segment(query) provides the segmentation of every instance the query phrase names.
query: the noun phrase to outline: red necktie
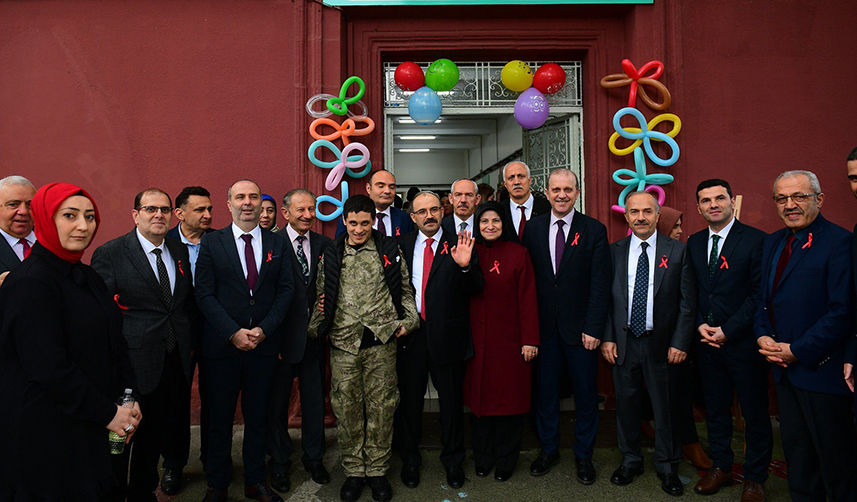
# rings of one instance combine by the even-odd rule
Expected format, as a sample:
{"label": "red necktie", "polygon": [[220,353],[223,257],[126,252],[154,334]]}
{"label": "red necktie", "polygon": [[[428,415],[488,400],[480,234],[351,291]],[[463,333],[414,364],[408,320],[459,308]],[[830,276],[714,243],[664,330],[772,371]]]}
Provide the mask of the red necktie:
{"label": "red necktie", "polygon": [[774,324],[774,320],[772,308],[772,300],[776,291],[782,275],[787,265],[792,253],[792,246],[796,239],[797,238],[793,234],[788,235],[783,249],[780,254],[775,271],[775,275],[768,306],[769,317],[773,326]]}
{"label": "red necktie", "polygon": [[258,277],[258,271],[256,265],[255,254],[251,242],[253,236],[249,234],[245,234],[241,236],[245,243],[244,249],[246,266],[247,268],[247,282],[251,294],[254,292]]}
{"label": "red necktie", "polygon": [[421,286],[421,317],[425,320],[426,309],[425,296],[426,287],[433,261],[433,254],[432,246],[434,239],[429,237],[425,242],[425,246],[423,260],[422,285]]}
{"label": "red necktie", "polygon": [[526,223],[526,209],[524,205],[519,205],[518,208],[521,212],[521,217],[518,230],[518,235],[519,241],[523,239],[524,230]]}
{"label": "red necktie", "polygon": [[23,254],[25,260],[29,255],[31,250],[31,247],[29,243],[26,239],[23,238],[18,241],[20,242],[23,247]]}
{"label": "red necktie", "polygon": [[379,212],[376,216],[378,221],[377,222],[377,230],[379,230],[382,234],[386,236],[387,234],[386,230],[386,226],[384,222],[384,218],[386,215],[385,213],[381,213]]}

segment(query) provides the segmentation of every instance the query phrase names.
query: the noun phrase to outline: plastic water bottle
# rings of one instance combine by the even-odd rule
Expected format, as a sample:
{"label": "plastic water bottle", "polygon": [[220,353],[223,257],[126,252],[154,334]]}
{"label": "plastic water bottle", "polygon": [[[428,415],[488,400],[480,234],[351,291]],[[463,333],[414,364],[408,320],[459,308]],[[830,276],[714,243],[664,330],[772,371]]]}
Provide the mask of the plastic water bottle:
{"label": "plastic water bottle", "polygon": [[[125,437],[120,437],[116,432],[110,431],[109,432],[110,454],[121,454],[124,452],[126,439]],[[132,389],[125,389],[124,394],[118,399],[117,404],[122,407],[131,408],[134,406],[135,400],[132,395]]]}

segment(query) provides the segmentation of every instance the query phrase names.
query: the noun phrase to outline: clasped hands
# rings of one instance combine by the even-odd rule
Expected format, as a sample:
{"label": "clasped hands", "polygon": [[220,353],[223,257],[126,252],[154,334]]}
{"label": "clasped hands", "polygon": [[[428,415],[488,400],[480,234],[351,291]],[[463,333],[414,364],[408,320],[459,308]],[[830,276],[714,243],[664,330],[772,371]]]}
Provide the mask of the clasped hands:
{"label": "clasped hands", "polygon": [[701,342],[706,344],[714,348],[721,348],[727,340],[727,338],[723,332],[721,327],[711,327],[709,324],[705,323],[698,326],[698,331],[702,338]]}
{"label": "clasped hands", "polygon": [[759,351],[766,359],[769,362],[785,368],[790,364],[797,362],[797,358],[791,352],[789,343],[777,342],[770,336],[763,336],[757,339],[757,343],[760,348]]}
{"label": "clasped hands", "polygon": [[230,340],[235,347],[243,351],[249,351],[254,349],[267,337],[259,326],[249,329],[242,328],[235,332],[230,339]]}

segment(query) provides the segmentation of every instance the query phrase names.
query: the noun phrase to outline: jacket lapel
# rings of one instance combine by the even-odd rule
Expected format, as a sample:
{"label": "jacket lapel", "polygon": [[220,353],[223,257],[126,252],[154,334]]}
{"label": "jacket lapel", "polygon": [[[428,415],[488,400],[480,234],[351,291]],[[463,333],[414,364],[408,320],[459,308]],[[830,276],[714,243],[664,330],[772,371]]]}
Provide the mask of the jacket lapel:
{"label": "jacket lapel", "polygon": [[663,281],[664,276],[668,269],[671,252],[674,247],[667,237],[664,236],[659,233],[657,236],[654,256],[655,266],[655,274],[653,298],[657,295],[660,286]]}
{"label": "jacket lapel", "polygon": [[[712,290],[728,265],[728,261],[734,251],[737,247],[743,235],[743,226],[736,220],[725,242],[719,251],[717,261],[711,286]],[[706,273],[708,264],[706,262]],[[705,249],[707,250],[707,244]]]}
{"label": "jacket lapel", "polygon": [[582,221],[582,215],[576,212],[572,220],[572,223],[566,235],[565,248],[563,251],[563,256],[556,275],[560,275],[567,265],[570,260],[572,255],[579,245],[579,239],[582,238],[582,229],[584,225]]}
{"label": "jacket lapel", "polygon": [[238,253],[238,249],[232,231],[231,225],[220,231],[220,242],[223,247],[224,252],[234,271],[237,275],[238,279],[246,284],[247,280],[244,273]]}
{"label": "jacket lapel", "polygon": [[0,263],[4,264],[6,268],[10,269],[22,262],[12,248],[8,243],[5,238],[0,237]]}
{"label": "jacket lapel", "polygon": [[[165,240],[165,244],[168,249],[173,260],[175,269],[174,274],[176,279],[173,294],[174,299],[183,297],[190,286],[190,276],[184,276],[190,273],[190,264],[178,257],[181,255],[182,248],[186,246],[180,242],[169,240]],[[178,303],[173,300],[172,309]]]}
{"label": "jacket lapel", "polygon": [[620,275],[620,279],[622,287],[622,292],[624,299],[624,307],[627,311],[628,299],[628,264],[631,238],[626,236],[619,244],[620,251],[619,253],[620,259],[617,265],[617,271]]}
{"label": "jacket lapel", "polygon": [[810,252],[812,244],[809,241],[810,237],[814,242],[821,238],[825,225],[822,217],[819,213],[816,220],[809,227],[807,237],[796,242],[788,263],[784,270],[777,287],[778,291],[783,283],[801,260],[805,256]]}
{"label": "jacket lapel", "polygon": [[451,259],[450,253],[457,241],[450,241],[450,233],[445,231],[444,231],[441,239],[438,243],[438,247],[434,255],[431,268],[428,279],[426,283],[430,282],[432,278],[441,265],[442,262],[447,259]]}
{"label": "jacket lapel", "polygon": [[125,251],[128,258],[134,267],[142,277],[143,281],[152,289],[158,299],[163,303],[163,297],[161,292],[160,285],[137,237],[135,229],[125,236]]}
{"label": "jacket lapel", "polygon": [[271,262],[274,258],[273,254],[274,236],[272,232],[262,230],[261,234],[262,238],[262,251],[261,264],[257,283],[257,287],[262,284],[266,274],[271,266]]}

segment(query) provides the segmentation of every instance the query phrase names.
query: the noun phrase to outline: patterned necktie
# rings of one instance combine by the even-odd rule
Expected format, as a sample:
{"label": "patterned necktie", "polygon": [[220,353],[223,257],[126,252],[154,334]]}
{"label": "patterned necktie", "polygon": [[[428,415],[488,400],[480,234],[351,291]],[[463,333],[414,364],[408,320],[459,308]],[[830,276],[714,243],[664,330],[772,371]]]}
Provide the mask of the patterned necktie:
{"label": "patterned necktie", "polygon": [[556,223],[558,227],[555,240],[555,274],[557,273],[560,266],[563,255],[565,244],[566,238],[563,229],[565,222],[562,220],[558,220]]}
{"label": "patterned necktie", "polygon": [[518,231],[518,237],[521,241],[523,238],[524,229],[526,224],[526,209],[524,205],[519,205],[518,208],[521,213],[520,221]]}
{"label": "patterned necktie", "polygon": [[[162,258],[162,250],[157,248],[152,250],[152,253],[156,255],[156,263],[158,274],[158,278],[163,299],[168,309],[171,309],[173,297],[170,284],[169,276],[164,262]],[[166,341],[166,349],[169,354],[177,347],[177,339],[171,319],[168,319],[168,333]]]}
{"label": "patterned necktie", "polygon": [[377,228],[382,234],[386,236],[387,235],[386,226],[384,222],[384,219],[387,215],[384,213],[379,212],[376,214],[377,220],[378,218]]}
{"label": "patterned necktie", "polygon": [[641,336],[646,330],[647,303],[649,280],[649,264],[646,250],[649,244],[643,241],[641,244],[642,251],[637,262],[637,268],[635,276],[634,289],[632,304],[631,317],[629,325],[631,332],[637,337]]}
{"label": "patterned necktie", "polygon": [[[713,241],[710,254],[708,267],[709,277],[709,284],[713,284],[713,280],[718,260],[718,241],[722,237],[716,234],[712,236]],[[709,324],[713,323],[713,314],[710,304],[706,316],[706,320]]]}
{"label": "patterned necktie", "polygon": [[301,267],[302,275],[305,283],[308,283],[310,274],[308,260],[303,248],[303,243],[306,239],[306,237],[302,235],[297,237],[297,259]]}
{"label": "patterned necktie", "polygon": [[433,261],[433,255],[434,255],[432,247],[434,240],[432,237],[425,240],[425,246],[423,260],[422,282],[421,287],[421,316],[424,320],[426,319],[425,315],[426,311],[425,296],[426,287]]}
{"label": "patterned necktie", "polygon": [[463,233],[466,229],[468,225],[467,222],[461,222],[459,226],[460,228],[459,233]]}
{"label": "patterned necktie", "polygon": [[26,239],[23,238],[19,240],[19,242],[23,248],[23,256],[25,260],[29,255],[31,250],[31,247],[29,243]]}
{"label": "patterned necktie", "polygon": [[246,278],[251,295],[254,292],[258,277],[258,271],[256,265],[255,254],[251,243],[252,235],[248,234],[244,234],[240,237],[245,241],[244,251],[247,270],[247,274]]}

